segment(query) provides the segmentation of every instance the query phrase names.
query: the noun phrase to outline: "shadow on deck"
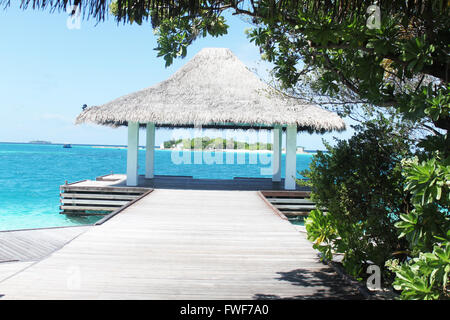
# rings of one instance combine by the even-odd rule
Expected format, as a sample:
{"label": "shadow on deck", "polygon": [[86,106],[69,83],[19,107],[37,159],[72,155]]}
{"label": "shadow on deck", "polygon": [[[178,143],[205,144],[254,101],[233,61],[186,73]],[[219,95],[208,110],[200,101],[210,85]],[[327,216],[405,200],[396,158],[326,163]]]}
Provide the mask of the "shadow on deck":
{"label": "shadow on deck", "polygon": [[325,266],[319,270],[303,269],[297,269],[286,272],[277,272],[281,276],[277,279],[281,281],[286,281],[298,287],[314,289],[312,294],[304,294],[288,297],[282,297],[272,294],[255,294],[252,299],[263,300],[275,300],[284,299],[289,300],[291,299],[306,300],[362,300],[366,298],[354,287],[347,284],[344,279],[336,275],[336,273],[332,268]]}

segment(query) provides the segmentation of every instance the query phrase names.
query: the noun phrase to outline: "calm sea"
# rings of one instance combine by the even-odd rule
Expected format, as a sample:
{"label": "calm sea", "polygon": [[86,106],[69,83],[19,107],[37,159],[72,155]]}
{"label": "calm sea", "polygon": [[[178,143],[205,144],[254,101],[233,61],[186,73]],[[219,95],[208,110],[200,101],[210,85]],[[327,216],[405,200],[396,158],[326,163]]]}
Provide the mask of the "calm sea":
{"label": "calm sea", "polygon": [[[59,186],[66,181],[72,182],[87,179],[94,179],[98,176],[110,173],[126,173],[126,149],[96,148],[89,146],[74,146],[69,149],[65,149],[60,145],[44,145],[0,143],[0,230],[9,230],[89,224],[95,222],[100,217],[69,217],[59,214]],[[173,153],[167,150],[155,150],[155,175],[183,175],[206,179],[231,179],[235,177],[268,177],[271,153],[234,153],[227,157],[223,152],[200,158],[192,152],[184,156],[180,153]],[[297,154],[297,169],[302,170],[308,167],[312,155],[305,154]],[[145,151],[140,150],[139,173],[144,174]],[[209,164],[213,159],[215,155],[217,163]]]}

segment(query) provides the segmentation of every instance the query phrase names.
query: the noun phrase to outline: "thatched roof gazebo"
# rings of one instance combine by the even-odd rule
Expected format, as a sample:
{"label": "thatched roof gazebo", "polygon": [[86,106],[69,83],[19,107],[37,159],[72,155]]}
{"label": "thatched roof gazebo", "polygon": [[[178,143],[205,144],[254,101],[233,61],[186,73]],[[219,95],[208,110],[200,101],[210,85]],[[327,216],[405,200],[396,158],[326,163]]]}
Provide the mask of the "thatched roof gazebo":
{"label": "thatched roof gazebo", "polygon": [[76,119],[76,123],[88,122],[115,127],[128,125],[127,185],[137,185],[137,165],[138,131],[140,125],[147,125],[146,178],[153,178],[153,170],[155,127],[189,127],[247,129],[274,129],[274,149],[273,166],[274,170],[273,181],[281,181],[281,131],[286,130],[287,141],[286,146],[286,170],[285,189],[295,189],[296,161],[296,140],[297,132],[303,130],[322,132],[345,129],[345,122],[335,114],[310,103],[286,95],[263,82],[242,63],[229,49],[219,48],[204,48],[170,78],[151,87],[123,96],[103,105],[86,108]]}

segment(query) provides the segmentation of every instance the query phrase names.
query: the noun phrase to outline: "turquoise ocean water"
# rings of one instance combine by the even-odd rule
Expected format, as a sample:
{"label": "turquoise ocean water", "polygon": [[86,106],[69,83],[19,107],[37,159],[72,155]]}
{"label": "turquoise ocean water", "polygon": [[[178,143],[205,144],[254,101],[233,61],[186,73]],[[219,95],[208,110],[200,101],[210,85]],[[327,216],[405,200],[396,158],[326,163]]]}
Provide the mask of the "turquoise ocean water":
{"label": "turquoise ocean water", "polygon": [[[60,145],[44,145],[0,143],[0,230],[9,230],[63,226],[86,224],[95,222],[100,217],[70,217],[59,214],[59,186],[66,181],[72,182],[87,179],[94,179],[98,176],[110,173],[126,173],[126,149],[96,148],[89,146],[74,146],[70,149],[65,149]],[[201,157],[203,163],[194,165],[196,152],[191,152],[183,158],[181,153],[173,154],[168,150],[155,150],[155,175],[183,175],[206,179],[231,179],[235,177],[271,177],[265,173],[270,172],[270,153],[234,153],[227,159],[225,153],[219,153],[211,155],[223,157],[222,164],[218,163],[210,164],[208,158]],[[311,154],[297,154],[297,170],[303,170],[307,167],[311,159]],[[141,150],[139,154],[139,173],[144,175],[145,167],[145,151]]]}

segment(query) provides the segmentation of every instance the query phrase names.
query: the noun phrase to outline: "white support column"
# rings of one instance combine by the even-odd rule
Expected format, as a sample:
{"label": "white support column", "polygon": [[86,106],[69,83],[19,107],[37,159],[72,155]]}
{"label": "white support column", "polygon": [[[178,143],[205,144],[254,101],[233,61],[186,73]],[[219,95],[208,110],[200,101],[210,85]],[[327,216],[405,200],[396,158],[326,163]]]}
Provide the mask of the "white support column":
{"label": "white support column", "polygon": [[154,158],[155,136],[155,124],[153,123],[147,123],[146,128],[146,169],[145,178],[150,179],[154,178]]}
{"label": "white support column", "polygon": [[296,176],[296,157],[297,135],[297,125],[288,125],[286,132],[286,161],[285,170],[286,168],[285,177],[285,190],[296,190],[296,184],[295,180]]}
{"label": "white support column", "polygon": [[128,136],[127,159],[127,175],[126,186],[138,186],[138,157],[139,135],[139,123],[133,122],[128,122]]}
{"label": "white support column", "polygon": [[273,145],[272,162],[273,172],[272,181],[277,182],[281,181],[281,164],[282,152],[281,154],[282,146],[282,131],[281,126],[275,126],[273,130]]}

